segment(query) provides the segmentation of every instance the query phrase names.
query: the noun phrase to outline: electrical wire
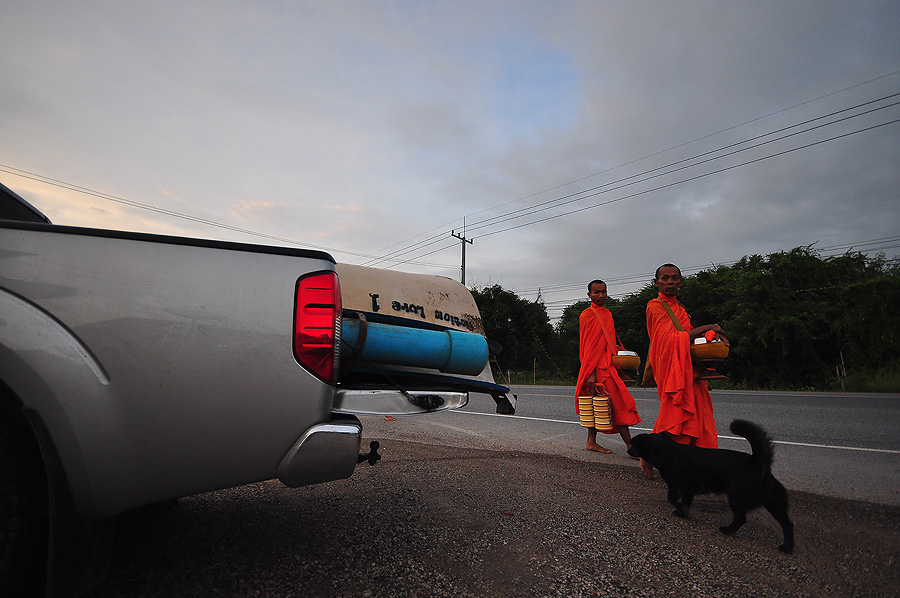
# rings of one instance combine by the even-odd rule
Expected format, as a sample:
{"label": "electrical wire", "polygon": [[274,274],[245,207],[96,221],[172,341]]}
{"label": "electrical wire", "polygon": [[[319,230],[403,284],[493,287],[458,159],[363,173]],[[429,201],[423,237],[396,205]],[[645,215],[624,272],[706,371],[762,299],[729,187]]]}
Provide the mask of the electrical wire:
{"label": "electrical wire", "polygon": [[[540,223],[603,206],[631,199],[664,189],[672,187],[788,154],[887,126],[900,123],[900,119],[895,119],[816,141],[735,164],[654,187],[568,211],[520,224],[484,233],[472,238],[478,239]],[[594,192],[578,199],[578,201],[625,188],[640,182],[645,182],[662,175],[657,174],[638,181],[633,181],[614,188]],[[426,253],[417,255],[409,259],[419,259],[456,246],[455,241]],[[779,140],[836,123],[826,125],[819,125],[801,132],[788,135]],[[421,247],[434,245],[445,239],[436,239]],[[725,156],[720,156],[691,165],[696,166]],[[689,167],[682,166],[663,174],[670,174]],[[752,147],[762,146],[777,140],[770,140]],[[750,148],[745,148],[725,155],[732,155]],[[470,230],[479,228],[477,224],[469,227]],[[835,122],[843,121],[854,117],[848,117]],[[894,106],[896,103],[882,108]],[[397,259],[395,255],[389,259]],[[517,216],[507,220],[514,220]]]}
{"label": "electrical wire", "polygon": [[[365,258],[376,257],[367,254],[312,244],[288,238],[259,232],[150,205],[77,185],[20,169],[0,163],[0,171],[27,179],[121,204],[173,217],[226,230],[313,249]],[[452,268],[456,266],[445,264],[435,264],[405,260],[408,263],[439,268]]]}
{"label": "electrical wire", "polygon": [[[508,289],[520,296],[525,296],[537,293],[544,295],[571,293],[577,289],[584,292],[578,295],[570,295],[563,298],[543,302],[551,321],[559,319],[565,308],[585,299],[588,280],[572,283],[567,283],[522,289]],[[836,257],[865,247],[867,251],[894,249],[900,248],[900,236],[889,236],[835,245],[819,248],[818,252],[826,257]],[[654,274],[650,272],[603,278],[608,283],[614,283],[625,284],[638,282],[649,284]],[[683,274],[690,274],[699,272],[713,267],[732,267],[741,260],[734,260],[699,266],[692,266],[680,268]],[[632,292],[618,293],[609,295],[614,298],[627,296]],[[900,263],[900,258],[892,260],[885,260],[889,263]],[[550,315],[557,312],[561,315]]]}
{"label": "electrical wire", "polygon": [[[529,195],[469,214],[467,218],[473,216],[515,203],[601,175],[689,145],[721,134],[821,100],[860,87],[900,74],[898,70],[804,101],[769,113],[670,147],[601,171],[572,180]],[[423,246],[433,245],[436,240],[446,238],[447,234],[443,227],[449,226],[449,223],[429,230],[416,236],[427,234],[439,229],[443,231],[424,240],[384,255],[389,256],[411,252]],[[380,259],[375,259],[363,265],[376,264]],[[387,247],[392,247],[407,241],[401,241]]]}
{"label": "electrical wire", "polygon": [[[596,195],[593,191],[630,180],[630,183],[604,191],[605,192],[616,190],[638,183],[643,182],[716,160],[819,129],[898,105],[900,101],[894,103],[813,127],[786,135],[687,165],[683,164],[729,149],[826,118],[894,97],[900,96],[900,92],[887,96],[786,127],[731,144],[681,160],[582,191],[545,202],[521,210],[482,221],[476,221],[469,226],[469,230],[476,230],[498,222],[503,222],[549,209],[582,200]],[[591,193],[562,203],[557,203],[564,199],[587,193]],[[677,165],[684,165],[664,172],[657,172]],[[513,217],[507,217],[523,211],[528,213]],[[651,176],[645,176],[652,173],[658,173]]]}
{"label": "electrical wire", "polygon": [[[844,117],[728,152],[725,151],[774,135],[896,97],[899,93],[894,93],[727,145],[633,175],[475,222],[467,227],[467,231],[482,230],[609,193],[721,159],[895,106],[900,102],[896,102]],[[1,164],[0,171],[121,204],[222,229],[272,240],[356,257],[368,260],[363,265],[390,262],[390,267],[409,264],[440,268],[455,268],[451,265],[420,262],[421,258],[458,246],[455,241],[448,241],[446,231],[383,255],[374,255],[311,244],[284,237],[267,234],[138,202]],[[826,143],[900,122],[896,119],[784,150],[626,195],[511,226],[488,231],[472,238],[482,238],[540,223],[629,199]],[[714,136],[719,134],[872,82],[900,74],[896,71],[747,121],[597,173],[474,213],[479,214],[533,197],[550,190],[555,190]],[[402,257],[437,245],[441,247],[403,259]]]}
{"label": "electrical wire", "polygon": [[[468,231],[478,230],[608,193],[743,152],[797,136],[896,106],[900,103],[896,102],[837,119],[703,160],[694,161],[704,157],[785,131],[890,99],[897,97],[900,93],[894,93],[883,97],[865,102],[728,145],[634,175],[518,210],[473,223],[466,227]],[[535,224],[628,199],[758,162],[892,124],[896,124],[899,120],[892,120],[800,146],[663,185],[632,194],[543,218],[477,235],[473,239],[489,236]],[[445,231],[406,248],[392,252],[381,258],[396,260],[398,255],[413,252],[442,243],[442,247],[409,259],[418,259],[456,246],[455,241],[448,244]],[[623,184],[605,189],[604,188],[621,182]]]}

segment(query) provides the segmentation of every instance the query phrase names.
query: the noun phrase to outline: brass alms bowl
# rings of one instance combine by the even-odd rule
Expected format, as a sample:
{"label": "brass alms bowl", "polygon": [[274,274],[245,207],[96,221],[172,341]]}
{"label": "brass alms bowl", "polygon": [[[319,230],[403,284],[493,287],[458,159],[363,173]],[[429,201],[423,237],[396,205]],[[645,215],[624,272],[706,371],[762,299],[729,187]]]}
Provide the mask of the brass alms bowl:
{"label": "brass alms bowl", "polygon": [[695,377],[704,380],[723,379],[725,376],[717,372],[715,368],[728,356],[730,348],[725,342],[718,341],[698,344],[692,344],[690,350],[695,371]]}
{"label": "brass alms bowl", "polygon": [[709,342],[705,343],[692,345],[690,350],[693,361],[720,361],[725,359],[729,353],[729,346],[724,342]]}
{"label": "brass alms bowl", "polygon": [[620,354],[612,356],[613,365],[620,370],[636,370],[639,368],[641,361],[640,357],[636,355],[624,355]]}
{"label": "brass alms bowl", "polygon": [[618,371],[623,382],[631,383],[636,381],[631,375],[636,375],[636,372],[641,363],[640,357],[636,353],[629,351],[619,351],[617,355],[612,355],[612,361],[614,366]]}

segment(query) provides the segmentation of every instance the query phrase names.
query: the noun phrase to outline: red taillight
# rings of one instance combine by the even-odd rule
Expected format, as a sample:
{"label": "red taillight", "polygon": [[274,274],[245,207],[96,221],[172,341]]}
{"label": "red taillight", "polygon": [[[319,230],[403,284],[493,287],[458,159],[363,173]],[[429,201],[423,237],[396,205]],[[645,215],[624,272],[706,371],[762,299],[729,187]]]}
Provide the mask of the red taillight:
{"label": "red taillight", "polygon": [[295,333],[294,348],[296,357],[301,364],[323,379],[332,383],[336,382],[340,344],[342,307],[339,281],[336,272],[326,272],[305,277],[300,280],[298,284],[295,320]]}

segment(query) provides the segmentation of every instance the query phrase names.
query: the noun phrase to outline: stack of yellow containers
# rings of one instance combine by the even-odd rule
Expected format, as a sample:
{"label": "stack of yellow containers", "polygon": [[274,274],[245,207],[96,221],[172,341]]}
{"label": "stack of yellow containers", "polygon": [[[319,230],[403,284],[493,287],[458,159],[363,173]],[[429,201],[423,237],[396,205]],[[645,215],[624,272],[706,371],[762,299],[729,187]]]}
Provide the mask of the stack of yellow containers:
{"label": "stack of yellow containers", "polygon": [[585,427],[592,427],[602,432],[610,432],[614,431],[611,419],[611,414],[609,398],[602,384],[597,384],[594,394],[589,396],[578,396],[580,420],[581,425]]}

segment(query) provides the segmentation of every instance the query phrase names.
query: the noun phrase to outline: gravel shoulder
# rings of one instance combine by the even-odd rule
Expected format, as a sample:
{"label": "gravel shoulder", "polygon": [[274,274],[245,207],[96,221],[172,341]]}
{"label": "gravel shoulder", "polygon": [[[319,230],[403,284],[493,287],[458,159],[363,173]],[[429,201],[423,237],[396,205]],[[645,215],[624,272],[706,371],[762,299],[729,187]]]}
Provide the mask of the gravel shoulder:
{"label": "gravel shoulder", "polygon": [[124,518],[117,526],[116,549],[109,578],[89,597],[240,596],[363,596],[546,597],[663,596],[700,598],[729,596],[864,597],[900,595],[900,508],[791,492],[791,514],[796,526],[797,547],[793,555],[780,554],[781,529],[765,510],[752,513],[747,524],[733,536],[723,536],[717,528],[731,519],[724,497],[698,496],[690,522],[675,517],[665,499],[665,483],[643,479],[636,465],[627,467],[550,455],[458,448],[392,440],[383,443],[383,459],[375,466],[361,465],[350,479],[292,490],[274,480],[181,499],[177,504],[147,509]]}

